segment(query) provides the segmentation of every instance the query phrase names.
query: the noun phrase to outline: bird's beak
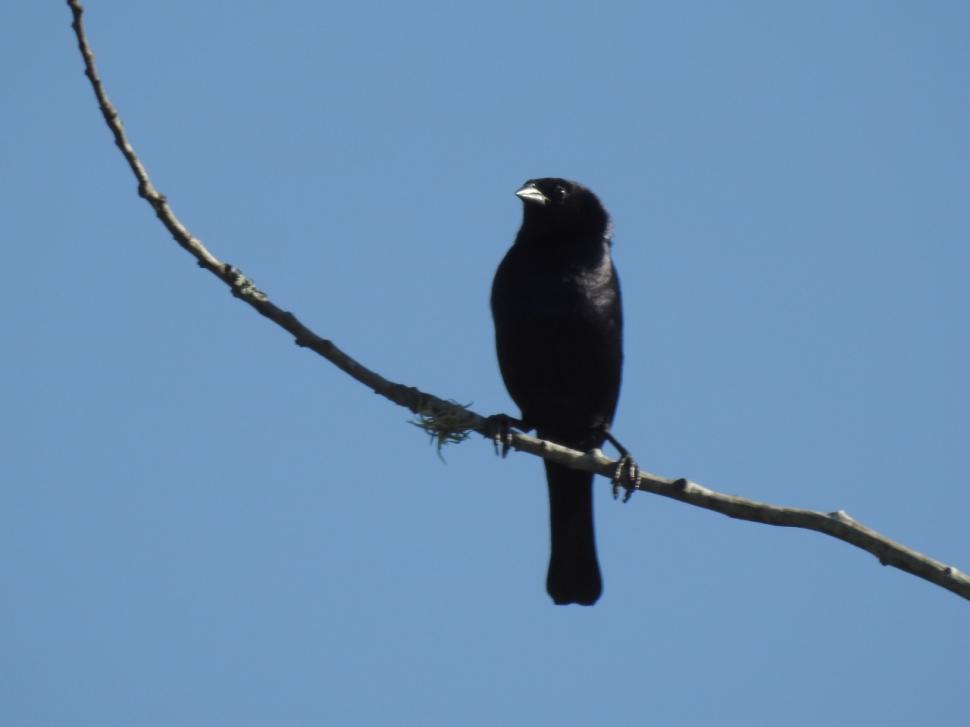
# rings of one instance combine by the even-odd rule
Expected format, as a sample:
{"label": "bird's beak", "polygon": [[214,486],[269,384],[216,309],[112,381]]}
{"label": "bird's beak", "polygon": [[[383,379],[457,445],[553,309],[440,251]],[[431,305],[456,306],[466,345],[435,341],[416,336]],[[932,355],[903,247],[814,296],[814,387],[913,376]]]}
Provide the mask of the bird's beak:
{"label": "bird's beak", "polygon": [[521,187],[515,194],[524,201],[537,203],[543,205],[549,200],[538,188],[535,184],[530,182]]}

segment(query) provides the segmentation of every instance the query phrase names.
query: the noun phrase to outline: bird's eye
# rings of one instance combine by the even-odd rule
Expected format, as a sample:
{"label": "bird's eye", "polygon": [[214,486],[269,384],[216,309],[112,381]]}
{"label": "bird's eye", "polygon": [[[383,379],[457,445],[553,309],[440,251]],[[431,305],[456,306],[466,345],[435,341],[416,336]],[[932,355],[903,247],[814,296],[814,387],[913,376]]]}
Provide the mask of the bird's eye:
{"label": "bird's eye", "polygon": [[560,199],[564,199],[568,193],[565,187],[559,185],[555,188],[555,192]]}

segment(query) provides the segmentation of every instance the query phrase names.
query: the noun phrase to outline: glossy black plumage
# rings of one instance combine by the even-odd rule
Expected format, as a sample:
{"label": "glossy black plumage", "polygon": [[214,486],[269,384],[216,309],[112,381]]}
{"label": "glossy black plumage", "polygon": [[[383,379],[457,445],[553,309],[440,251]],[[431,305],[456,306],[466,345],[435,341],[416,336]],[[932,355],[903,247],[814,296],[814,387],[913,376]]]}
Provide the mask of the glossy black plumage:
{"label": "glossy black plumage", "polygon": [[[497,270],[492,287],[491,304],[495,325],[498,360],[507,389],[520,409],[525,428],[535,428],[539,436],[583,451],[601,446],[614,415],[620,386],[622,359],[622,313],[619,283],[610,253],[611,227],[607,213],[595,195],[580,184],[554,177],[528,181],[517,193],[524,203],[523,221],[517,237]],[[601,595],[602,583],[596,554],[592,507],[592,474],[545,462],[550,502],[551,552],[546,588],[555,603],[592,605]]]}

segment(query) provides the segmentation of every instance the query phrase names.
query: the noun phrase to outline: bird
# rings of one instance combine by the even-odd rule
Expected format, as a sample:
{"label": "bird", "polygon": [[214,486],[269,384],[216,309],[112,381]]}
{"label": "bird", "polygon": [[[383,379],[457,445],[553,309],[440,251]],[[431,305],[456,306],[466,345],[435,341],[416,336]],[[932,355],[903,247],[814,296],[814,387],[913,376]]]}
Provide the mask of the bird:
{"label": "bird", "polygon": [[[521,227],[495,274],[490,297],[499,367],[507,390],[521,412],[519,423],[524,431],[535,429],[538,436],[584,452],[601,446],[606,439],[616,443],[610,433],[619,395],[623,357],[621,296],[618,275],[612,259],[612,225],[608,213],[596,195],[578,182],[551,177],[530,179],[515,193],[524,204]],[[555,604],[594,605],[603,591],[595,543],[592,494],[593,474],[544,460],[550,507],[550,557],[545,588]]]}

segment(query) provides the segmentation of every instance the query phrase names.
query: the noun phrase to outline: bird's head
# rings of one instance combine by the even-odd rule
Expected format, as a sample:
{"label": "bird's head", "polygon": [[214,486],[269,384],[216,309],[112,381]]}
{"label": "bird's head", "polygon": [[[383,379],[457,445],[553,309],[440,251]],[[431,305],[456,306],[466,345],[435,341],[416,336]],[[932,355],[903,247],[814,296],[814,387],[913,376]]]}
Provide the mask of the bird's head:
{"label": "bird's head", "polygon": [[542,226],[552,231],[582,235],[593,234],[609,237],[609,218],[606,211],[594,193],[579,183],[561,178],[540,178],[528,180],[515,194],[524,202],[524,224]]}

